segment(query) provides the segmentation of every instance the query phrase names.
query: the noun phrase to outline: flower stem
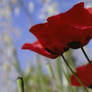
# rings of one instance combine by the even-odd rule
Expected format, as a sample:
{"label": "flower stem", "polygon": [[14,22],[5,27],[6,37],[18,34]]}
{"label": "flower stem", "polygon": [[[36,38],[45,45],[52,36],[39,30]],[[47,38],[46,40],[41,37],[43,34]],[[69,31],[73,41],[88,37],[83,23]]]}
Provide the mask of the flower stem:
{"label": "flower stem", "polygon": [[76,74],[72,69],[63,55],[61,55],[65,63],[72,73],[78,81],[82,86],[86,92],[90,92],[87,90],[87,87],[86,89],[84,85]]}
{"label": "flower stem", "polygon": [[24,82],[22,77],[18,77],[17,79],[17,83],[19,91],[20,92],[24,92]]}
{"label": "flower stem", "polygon": [[91,64],[90,60],[83,47],[81,47],[81,49],[86,58],[92,67],[92,62]]}

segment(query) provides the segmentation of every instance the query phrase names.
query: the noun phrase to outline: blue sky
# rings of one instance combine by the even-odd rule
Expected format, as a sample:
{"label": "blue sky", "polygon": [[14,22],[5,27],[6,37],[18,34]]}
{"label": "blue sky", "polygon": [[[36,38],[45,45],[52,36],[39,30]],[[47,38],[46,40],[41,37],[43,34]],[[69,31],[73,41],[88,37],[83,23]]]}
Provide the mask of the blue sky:
{"label": "blue sky", "polygon": [[[12,35],[16,50],[17,50],[17,53],[20,64],[22,68],[26,67],[27,62],[32,61],[33,61],[33,57],[35,53],[31,51],[26,51],[28,50],[24,51],[26,50],[21,50],[21,46],[26,42],[30,42],[30,43],[34,41],[35,40],[37,39],[29,32],[29,29],[31,25],[29,18],[27,17],[23,9],[24,8],[21,8],[19,16],[16,16],[14,12],[12,14],[12,21],[13,25],[19,28],[22,35],[20,36],[22,37],[17,37],[14,35]],[[42,20],[37,17],[38,14],[41,9],[42,9],[43,5],[42,3],[37,2],[37,0],[27,0],[26,4],[25,5],[25,6],[28,10],[28,3],[31,1],[33,1],[35,6],[35,11],[34,9],[33,13],[30,13],[31,16],[33,21],[34,21],[33,25],[40,23],[45,21],[46,20]],[[58,9],[59,13],[67,11],[69,9],[75,4],[80,1],[82,0],[77,1],[79,0],[53,0],[53,2],[57,2],[55,1],[59,2],[59,7]]]}

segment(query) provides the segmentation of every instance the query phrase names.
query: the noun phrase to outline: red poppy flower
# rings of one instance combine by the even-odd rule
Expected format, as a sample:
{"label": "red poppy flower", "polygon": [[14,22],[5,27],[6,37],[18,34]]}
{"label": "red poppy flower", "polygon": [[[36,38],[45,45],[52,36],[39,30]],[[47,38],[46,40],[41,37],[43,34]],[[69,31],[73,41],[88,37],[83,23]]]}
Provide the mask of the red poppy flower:
{"label": "red poppy flower", "polygon": [[48,18],[46,23],[38,24],[34,26],[30,29],[30,33],[31,32],[37,37],[39,44],[41,47],[38,46],[38,44],[33,44],[35,43],[28,45],[29,44],[25,44],[22,48],[23,49],[29,49],[34,51],[38,53],[51,58],[51,57],[55,58],[60,55],[62,54],[70,48],[77,49],[75,48],[79,48],[87,44],[91,38],[92,36],[92,16],[88,11],[88,10],[84,8],[84,3],[79,3],[74,6],[68,11],[64,13],[62,13],[58,15],[53,16]]}
{"label": "red poppy flower", "polygon": [[[76,70],[76,74],[86,87],[92,87],[92,66],[89,64],[85,65],[82,66],[77,68]],[[74,76],[73,74],[71,77],[71,84],[74,86],[81,86],[81,85]],[[92,62],[92,61],[91,60],[91,62]]]}

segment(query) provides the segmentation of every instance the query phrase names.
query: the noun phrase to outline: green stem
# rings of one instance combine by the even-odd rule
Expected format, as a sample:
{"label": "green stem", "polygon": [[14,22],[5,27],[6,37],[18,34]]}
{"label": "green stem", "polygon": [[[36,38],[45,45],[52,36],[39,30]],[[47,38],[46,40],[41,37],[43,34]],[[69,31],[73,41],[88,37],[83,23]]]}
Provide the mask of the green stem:
{"label": "green stem", "polygon": [[19,91],[20,92],[24,92],[24,82],[22,77],[18,77],[17,79],[17,83]]}
{"label": "green stem", "polygon": [[81,49],[86,58],[92,67],[92,62],[91,64],[90,60],[83,47],[81,47]]}
{"label": "green stem", "polygon": [[87,87],[86,89],[84,85],[76,74],[72,69],[68,63],[67,62],[67,61],[63,55],[62,56],[62,57],[65,63],[72,73],[76,78],[78,81],[82,86],[86,92],[90,92],[87,90]]}

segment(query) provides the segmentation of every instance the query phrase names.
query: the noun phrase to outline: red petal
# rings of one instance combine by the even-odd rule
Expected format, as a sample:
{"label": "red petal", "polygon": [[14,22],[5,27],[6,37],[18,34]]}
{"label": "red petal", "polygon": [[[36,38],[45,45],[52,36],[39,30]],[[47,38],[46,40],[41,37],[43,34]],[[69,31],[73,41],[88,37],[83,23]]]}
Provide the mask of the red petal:
{"label": "red petal", "polygon": [[92,8],[88,8],[88,11],[91,15],[92,13]]}
{"label": "red petal", "polygon": [[[85,65],[82,66],[77,68],[77,72],[76,73],[77,75],[86,87],[91,86],[92,84],[92,66],[89,64]],[[80,84],[74,76],[73,74],[71,77],[71,84],[74,86],[82,86]],[[92,62],[92,61],[91,60],[91,62]]]}
{"label": "red petal", "polygon": [[38,39],[44,47],[49,49],[60,54],[64,52],[64,48],[67,47],[63,44],[65,43],[62,43],[62,37],[63,39],[62,34],[63,36],[61,29],[58,28],[56,29],[52,27],[49,27],[51,26],[47,24],[49,23],[42,23],[44,24],[39,24],[34,26],[30,29],[30,33],[31,31]]}
{"label": "red petal", "polygon": [[84,41],[86,44],[87,44],[92,37],[92,26],[87,26],[83,28],[82,31],[83,31],[85,36]]}
{"label": "red petal", "polygon": [[91,16],[86,8],[84,8],[84,3],[82,2],[80,3],[79,3],[75,5],[69,10],[67,12],[56,15],[48,18],[47,21],[53,25],[60,26],[63,24],[68,24],[76,26],[83,26],[92,25],[92,16]]}
{"label": "red petal", "polygon": [[25,43],[22,47],[22,49],[26,49],[31,50],[35,52],[44,56],[46,56],[50,58],[56,58],[57,56],[58,55],[53,55],[45,50],[42,45],[41,45],[39,41],[35,41],[35,42],[31,44],[29,43]]}

